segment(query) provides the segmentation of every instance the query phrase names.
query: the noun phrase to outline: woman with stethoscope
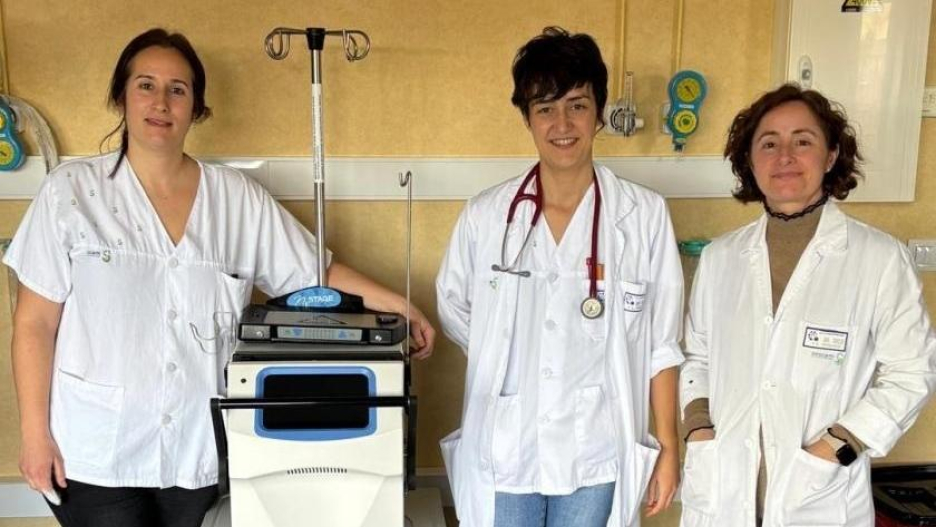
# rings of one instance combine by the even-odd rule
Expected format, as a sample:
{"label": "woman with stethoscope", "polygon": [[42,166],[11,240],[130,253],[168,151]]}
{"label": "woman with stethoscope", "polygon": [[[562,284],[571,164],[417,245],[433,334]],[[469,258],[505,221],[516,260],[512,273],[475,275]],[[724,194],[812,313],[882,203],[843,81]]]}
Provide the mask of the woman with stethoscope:
{"label": "woman with stethoscope", "polygon": [[[439,312],[445,333],[466,351],[468,363],[461,429],[441,441],[460,523],[474,527],[638,525],[640,502],[646,489],[649,516],[668,507],[677,488],[679,467],[676,430],[676,368],[683,360],[678,346],[682,299],[681,270],[667,208],[661,196],[617,177],[606,168],[593,164],[592,147],[607,96],[607,71],[595,42],[588,36],[550,27],[519,50],[513,69],[515,88],[512,100],[523,115],[539,155],[539,162],[519,177],[485,191],[469,201],[458,222],[437,280]],[[658,441],[649,434],[649,411],[652,406]]]}

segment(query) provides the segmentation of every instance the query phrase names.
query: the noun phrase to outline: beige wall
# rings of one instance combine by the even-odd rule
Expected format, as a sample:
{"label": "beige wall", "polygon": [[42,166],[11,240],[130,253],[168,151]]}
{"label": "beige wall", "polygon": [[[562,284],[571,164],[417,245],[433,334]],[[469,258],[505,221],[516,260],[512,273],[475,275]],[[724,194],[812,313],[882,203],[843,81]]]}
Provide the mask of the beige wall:
{"label": "beige wall", "polygon": [[[296,43],[293,56],[280,63],[268,59],[261,48],[264,35],[275,26],[355,27],[368,31],[375,46],[364,62],[346,64],[334,42],[328,43],[325,58],[326,149],[331,156],[474,156],[533,155],[533,146],[516,111],[510,105],[510,65],[515,49],[546,25],[556,24],[595,35],[609,64],[616,64],[624,49],[627,68],[635,71],[638,104],[649,128],[631,140],[601,136],[596,147],[598,155],[669,155],[669,138],[658,133],[658,112],[673,65],[675,1],[641,0],[592,0],[584,3],[553,0],[478,0],[460,3],[436,0],[328,1],[278,0],[261,9],[253,0],[169,0],[155,4],[147,0],[1,0],[11,93],[32,102],[49,120],[64,154],[97,153],[99,141],[117,120],[103,105],[110,70],[124,43],[149,26],[160,25],[186,32],[201,54],[209,75],[208,97],[216,115],[190,133],[189,150],[196,155],[308,155],[308,53]],[[769,86],[772,0],[687,0],[681,66],[703,71],[711,89],[702,111],[702,126],[687,148],[689,154],[719,154],[727,126],[735,111]],[[398,203],[329,203],[329,242],[339,258],[389,284],[403,284],[404,207]],[[465,361],[455,346],[443,341],[430,362],[416,365],[415,381],[420,401],[419,466],[440,467],[436,441],[458,423]],[[936,237],[936,150],[936,122],[923,122],[916,202],[909,204],[846,205],[847,211],[902,238]],[[427,312],[434,312],[433,278],[462,202],[420,202],[414,207],[415,239],[414,297]],[[711,237],[738,226],[759,214],[758,208],[721,200],[670,200],[678,237]],[[16,474],[16,415],[6,353],[0,355],[0,476]],[[936,461],[936,443],[924,440],[936,433],[936,412],[931,405],[887,461]],[[0,238],[12,235],[27,204],[0,202]],[[0,302],[0,346],[9,341],[8,302]],[[936,308],[936,273],[924,276],[928,304]],[[312,219],[307,203],[286,204],[308,226]],[[618,42],[621,5],[626,2],[625,43]],[[930,60],[928,83],[936,83],[936,61]]]}

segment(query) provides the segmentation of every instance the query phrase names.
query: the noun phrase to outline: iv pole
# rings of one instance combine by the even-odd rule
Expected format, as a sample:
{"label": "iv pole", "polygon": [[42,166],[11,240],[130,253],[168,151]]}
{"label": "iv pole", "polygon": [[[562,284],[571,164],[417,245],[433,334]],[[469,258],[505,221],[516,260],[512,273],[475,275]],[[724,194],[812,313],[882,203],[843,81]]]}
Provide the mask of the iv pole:
{"label": "iv pole", "polygon": [[341,36],[346,58],[349,62],[365,59],[370,49],[370,39],[364,32],[357,30],[327,30],[323,28],[307,28],[303,30],[279,27],[268,34],[265,40],[265,48],[268,55],[275,60],[282,60],[288,56],[290,35],[305,35],[311,57],[311,72],[312,88],[311,93],[313,176],[316,222],[316,231],[318,266],[318,282],[320,287],[327,287],[325,231],[325,191],[322,86],[321,55],[326,36]]}

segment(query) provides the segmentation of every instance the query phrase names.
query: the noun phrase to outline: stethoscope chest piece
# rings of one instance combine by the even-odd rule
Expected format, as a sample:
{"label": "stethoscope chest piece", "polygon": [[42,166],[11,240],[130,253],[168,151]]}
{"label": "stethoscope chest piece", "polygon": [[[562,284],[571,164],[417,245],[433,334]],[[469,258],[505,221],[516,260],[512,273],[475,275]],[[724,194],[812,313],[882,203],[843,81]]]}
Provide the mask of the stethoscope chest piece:
{"label": "stethoscope chest piece", "polygon": [[581,311],[584,317],[591,319],[595,319],[601,316],[604,310],[604,305],[597,297],[588,297],[581,303]]}

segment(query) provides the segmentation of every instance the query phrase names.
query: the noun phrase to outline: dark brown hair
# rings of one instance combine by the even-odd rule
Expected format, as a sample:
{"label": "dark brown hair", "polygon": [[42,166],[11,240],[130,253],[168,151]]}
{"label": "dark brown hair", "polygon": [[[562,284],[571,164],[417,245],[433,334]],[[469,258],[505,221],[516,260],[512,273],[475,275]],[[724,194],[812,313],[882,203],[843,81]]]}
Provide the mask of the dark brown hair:
{"label": "dark brown hair", "polygon": [[111,80],[107,98],[108,106],[121,112],[121,121],[101,142],[101,151],[109,139],[119,132],[121,141],[118,158],[108,177],[113,177],[126,156],[128,145],[128,134],[124,112],[126,96],[126,85],[131,73],[130,68],[132,60],[142,51],[151,47],[174,49],[182,55],[192,70],[193,112],[193,122],[200,122],[210,117],[211,111],[205,102],[206,76],[203,65],[188,39],[180,33],[170,33],[161,28],[153,28],[132,39],[123,50],[115,66]]}
{"label": "dark brown hair", "polygon": [[735,198],[743,202],[764,201],[765,197],[757,185],[751,165],[750,154],[755,131],[763,117],[772,110],[784,104],[798,101],[804,103],[817,119],[829,150],[839,150],[834,166],[823,176],[822,188],[825,193],[843,201],[857,185],[857,178],[863,176],[859,164],[863,159],[858,149],[855,129],[848,123],[844,109],[815,90],[804,89],[797,85],[790,83],[764,94],[749,107],[741,111],[734,119],[730,128],[724,155],[731,163],[732,171],[738,179],[737,188],[732,192]]}
{"label": "dark brown hair", "polygon": [[572,89],[591,85],[595,99],[598,122],[604,125],[604,109],[607,99],[608,73],[599,49],[593,38],[585,33],[571,34],[560,27],[546,27],[542,34],[535,37],[518,50],[512,69],[514,88],[511,100],[528,122],[530,106],[534,101],[551,101],[561,98]]}

